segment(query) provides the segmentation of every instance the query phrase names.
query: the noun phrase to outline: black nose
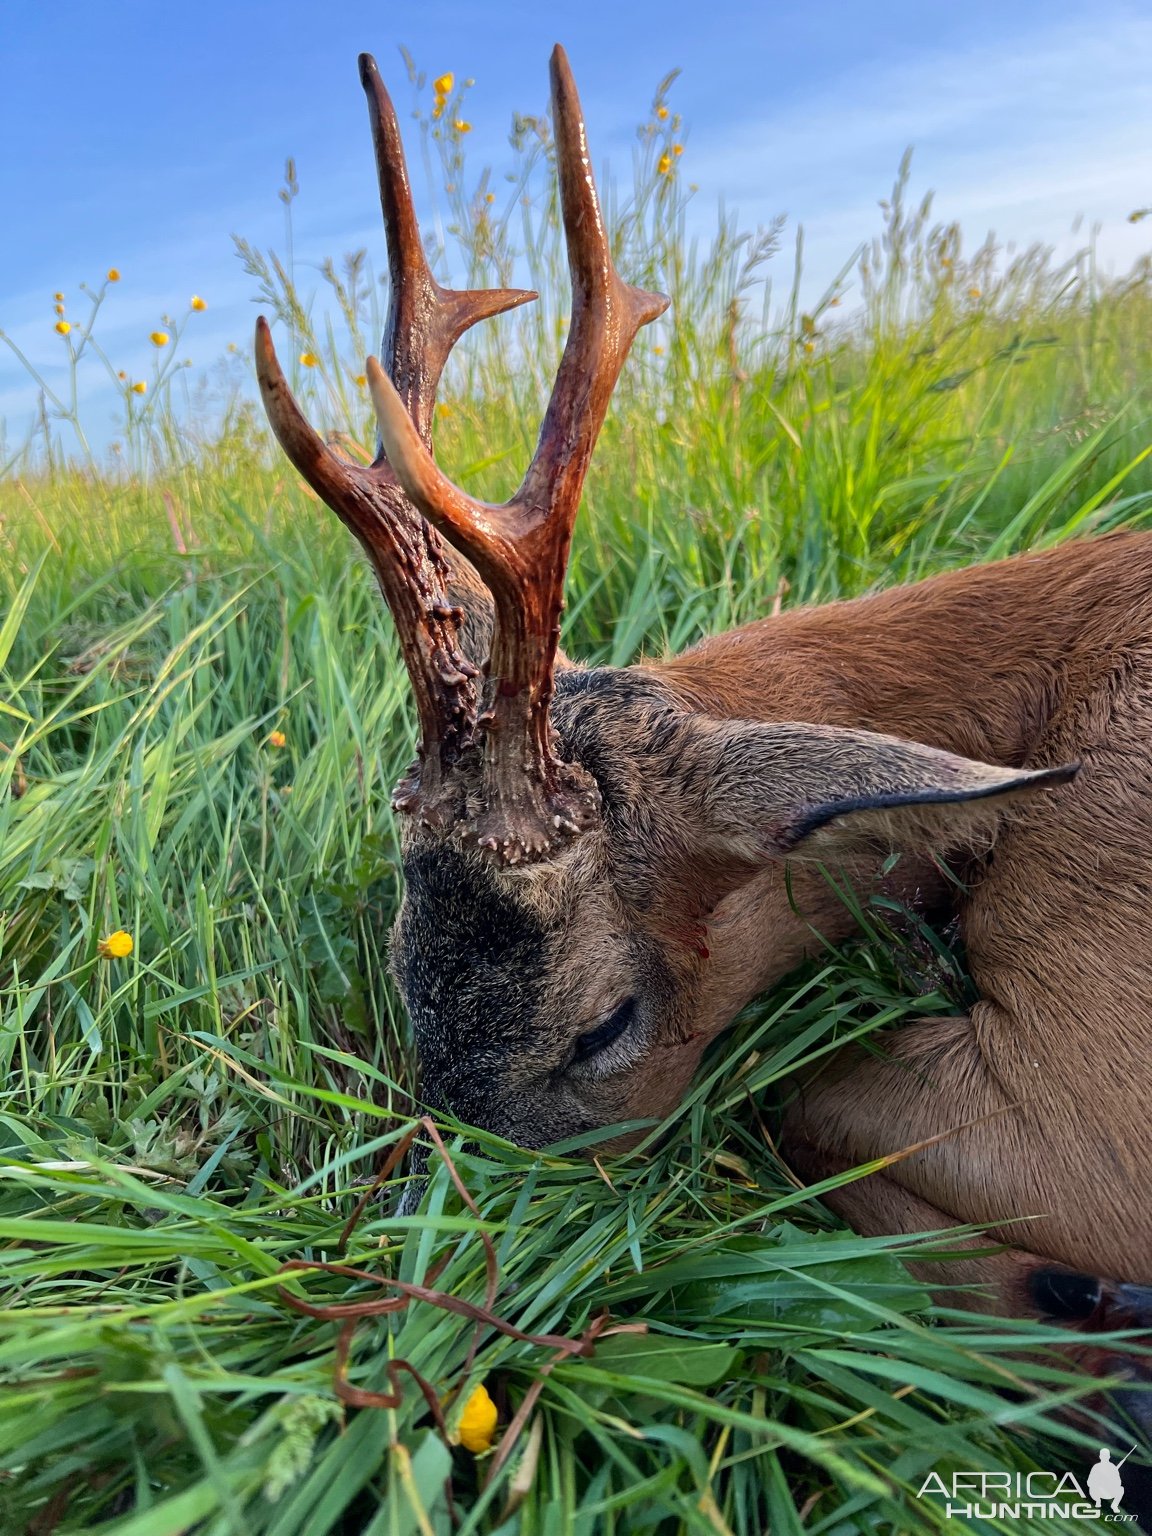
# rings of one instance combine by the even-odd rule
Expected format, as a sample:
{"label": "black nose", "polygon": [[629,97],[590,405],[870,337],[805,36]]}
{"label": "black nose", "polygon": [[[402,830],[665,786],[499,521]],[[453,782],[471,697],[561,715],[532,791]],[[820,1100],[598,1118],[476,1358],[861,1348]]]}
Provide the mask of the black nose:
{"label": "black nose", "polygon": [[427,1185],[428,1146],[425,1142],[415,1141],[412,1145],[407,1158],[407,1167],[408,1179],[397,1206],[395,1214],[399,1216],[410,1216],[416,1213]]}
{"label": "black nose", "polygon": [[401,1217],[410,1216],[416,1214],[427,1185],[427,1179],[410,1177],[400,1197],[395,1214]]}

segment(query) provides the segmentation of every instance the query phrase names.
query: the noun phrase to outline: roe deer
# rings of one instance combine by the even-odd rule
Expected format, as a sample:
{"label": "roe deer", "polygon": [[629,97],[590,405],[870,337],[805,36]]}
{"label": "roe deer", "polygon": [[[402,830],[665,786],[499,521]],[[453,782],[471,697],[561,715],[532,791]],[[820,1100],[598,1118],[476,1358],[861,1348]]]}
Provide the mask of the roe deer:
{"label": "roe deer", "polygon": [[[419,714],[419,757],[398,789],[406,892],[393,935],[393,968],[416,1034],[427,1101],[530,1147],[675,1107],[707,1045],[751,999],[853,924],[819,866],[835,866],[863,897],[885,878],[908,897],[955,907],[980,1000],[968,1016],[918,1020],[882,1039],[883,1054],[848,1050],[802,1088],[785,1124],[784,1149],[801,1173],[817,1177],[926,1142],[887,1170],[843,1187],[828,1202],[862,1233],[909,1233],[983,1223],[1008,1247],[936,1265],[937,1280],[975,1286],[966,1304],[1097,1327],[1152,1325],[1152,535],[1114,534],[815,609],[787,612],[704,642],[681,656],[622,669],[576,667],[557,651],[564,571],[583,478],[617,378],[636,332],[668,302],[624,284],[611,260],[572,75],[559,47],[551,65],[556,154],[573,289],[571,327],[537,449],[521,487],[502,507],[471,500],[440,473],[430,453],[434,392],[451,347],[468,326],[535,296],[518,291],[450,292],[435,283],[423,254],[395,115],[371,57],[361,58],[377,158],[392,284],[382,363],[366,363],[383,447],[367,469],[336,454],[310,429],[288,391],[263,320],[257,325],[257,367],[266,410],[287,457],[366,549],[396,623]],[[941,873],[943,855],[964,870],[964,888]]]}

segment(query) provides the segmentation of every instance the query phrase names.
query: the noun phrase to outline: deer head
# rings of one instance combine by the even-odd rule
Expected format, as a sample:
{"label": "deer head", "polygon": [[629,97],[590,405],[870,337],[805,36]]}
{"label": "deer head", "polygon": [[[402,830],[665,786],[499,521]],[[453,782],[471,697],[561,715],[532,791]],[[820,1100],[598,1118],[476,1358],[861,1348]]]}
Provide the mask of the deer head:
{"label": "deer head", "polygon": [[790,969],[813,944],[811,927],[794,912],[796,889],[815,895],[824,882],[801,861],[785,884],[786,861],[855,858],[878,838],[921,846],[954,842],[987,802],[1053,782],[1058,775],[1000,769],[867,731],[719,719],[693,710],[655,668],[579,669],[557,651],[565,566],[583,481],[614,386],[637,330],[664,311],[668,300],[628,286],[616,273],[594,183],[579,102],[566,56],[558,46],[550,61],[556,154],[573,292],[570,330],[535,454],[519,490],[503,506],[474,501],[443,476],[430,452],[434,394],[450,349],[470,325],[535,297],[522,291],[448,292],[435,281],[424,258],[394,111],[371,57],[362,58],[388,244],[391,297],[381,356],[365,365],[382,441],[375,463],[363,468],[332,452],[310,428],[286,387],[265,322],[258,322],[255,360],[272,427],[291,462],[364,545],[395,621],[419,716],[419,753],[392,800],[401,817],[406,892],[393,934],[393,969],[415,1028],[427,1101],[530,1146],[672,1108],[706,1044],[768,982]]}

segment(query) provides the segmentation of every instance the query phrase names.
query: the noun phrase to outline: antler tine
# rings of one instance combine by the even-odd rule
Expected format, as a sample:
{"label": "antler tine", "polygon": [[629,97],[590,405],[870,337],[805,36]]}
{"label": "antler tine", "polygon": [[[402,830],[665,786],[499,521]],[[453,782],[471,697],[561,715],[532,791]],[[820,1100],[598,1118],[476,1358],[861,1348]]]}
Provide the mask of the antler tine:
{"label": "antler tine", "polygon": [[551,59],[551,76],[557,161],[573,291],[572,323],[535,454],[519,491],[502,507],[479,502],[463,494],[436,467],[384,372],[369,359],[368,374],[385,452],[396,474],[416,506],[474,563],[494,594],[496,621],[490,664],[490,711],[481,722],[486,728],[482,808],[470,832],[503,863],[541,857],[595,822],[599,808],[595,784],[581,768],[555,758],[549,719],[565,573],[573,525],[588,464],[618,376],[638,329],[664,312],[669,300],[626,285],[615,270],[593,178],[580,104],[565,52],[557,45]]}
{"label": "antler tine", "polygon": [[391,296],[382,349],[386,369],[426,446],[430,446],[432,409],[439,378],[452,348],[463,333],[478,321],[510,310],[538,297],[534,291],[507,289],[452,291],[440,286],[430,272],[416,220],[409,177],[395,110],[372,55],[365,53],[359,56],[360,78],[366,94],[377,167],[380,200],[387,240]]}
{"label": "antler tine", "polygon": [[595,443],[621,369],[639,329],[667,310],[670,300],[624,283],[615,269],[594,179],[580,102],[565,50],[557,44],[551,56],[550,67],[558,172],[573,291],[569,335],[533,460],[515,500],[527,508],[541,506],[574,521],[579,495]]}

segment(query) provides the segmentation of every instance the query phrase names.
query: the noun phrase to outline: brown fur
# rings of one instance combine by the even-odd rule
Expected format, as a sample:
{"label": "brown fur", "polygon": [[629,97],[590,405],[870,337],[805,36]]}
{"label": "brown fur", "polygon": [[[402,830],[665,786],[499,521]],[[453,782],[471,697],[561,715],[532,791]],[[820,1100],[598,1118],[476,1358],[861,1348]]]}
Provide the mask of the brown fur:
{"label": "brown fur", "polygon": [[[855,602],[789,614],[725,635],[661,666],[660,673],[693,708],[748,719],[798,718],[879,729],[987,761],[1026,767],[1079,759],[1085,767],[1077,782],[1015,811],[959,915],[972,973],[983,997],[968,1019],[924,1020],[889,1041],[889,1060],[847,1056],[807,1090],[789,1132],[859,1162],[953,1130],[956,1134],[896,1165],[888,1177],[963,1222],[1003,1222],[1002,1235],[1028,1250],[1084,1270],[1152,1283],[1152,1140],[1152,933],[1152,538],[1123,534],[947,576]],[[756,888],[757,913],[774,932],[788,922],[780,892]],[[827,895],[816,892],[812,920],[827,931],[843,926]]]}

